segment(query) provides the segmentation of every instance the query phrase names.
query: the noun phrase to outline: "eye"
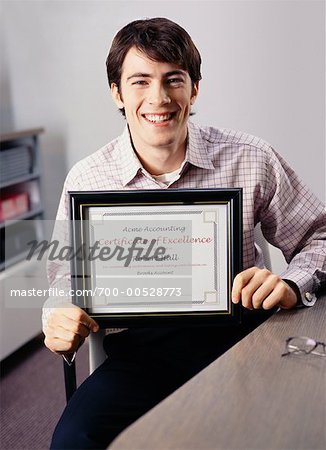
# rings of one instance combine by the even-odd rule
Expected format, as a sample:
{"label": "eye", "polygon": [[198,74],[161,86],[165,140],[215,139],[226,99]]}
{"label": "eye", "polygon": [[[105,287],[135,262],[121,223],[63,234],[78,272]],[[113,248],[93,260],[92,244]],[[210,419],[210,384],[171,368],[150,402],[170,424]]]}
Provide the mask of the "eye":
{"label": "eye", "polygon": [[181,78],[169,78],[167,81],[168,84],[171,85],[175,85],[183,83],[183,79]]}
{"label": "eye", "polygon": [[139,80],[135,81],[131,84],[134,85],[140,85],[138,86],[146,85],[147,83],[147,81],[143,80]]}

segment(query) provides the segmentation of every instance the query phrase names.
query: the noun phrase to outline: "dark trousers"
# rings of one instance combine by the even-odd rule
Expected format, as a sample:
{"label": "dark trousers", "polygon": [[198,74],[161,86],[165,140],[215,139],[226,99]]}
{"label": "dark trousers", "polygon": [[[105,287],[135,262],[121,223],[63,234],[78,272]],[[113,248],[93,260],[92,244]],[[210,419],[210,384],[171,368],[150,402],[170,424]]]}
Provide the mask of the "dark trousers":
{"label": "dark trousers", "polygon": [[266,314],[258,314],[241,326],[223,327],[183,327],[130,329],[123,332],[106,336],[103,344],[109,357],[77,390],[66,407],[53,435],[51,449],[104,449],[125,428],[170,394],[241,339],[266,318]]}

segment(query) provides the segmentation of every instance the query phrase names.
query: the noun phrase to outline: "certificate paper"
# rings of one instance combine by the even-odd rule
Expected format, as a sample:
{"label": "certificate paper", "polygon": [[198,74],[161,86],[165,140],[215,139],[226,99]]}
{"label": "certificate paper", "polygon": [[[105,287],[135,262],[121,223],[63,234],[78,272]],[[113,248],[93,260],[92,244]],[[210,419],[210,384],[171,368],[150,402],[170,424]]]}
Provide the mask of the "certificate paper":
{"label": "certificate paper", "polygon": [[[80,295],[74,300],[94,318],[107,318],[112,327],[112,319],[118,319],[119,323],[131,323],[140,318],[148,324],[158,319],[163,323],[172,318],[191,318],[192,322],[197,317],[232,317],[236,315],[230,296],[236,266],[240,267],[240,244],[235,245],[235,240],[240,240],[240,215],[224,190],[170,190],[120,192],[114,191],[96,193],[71,193],[74,225],[73,242],[76,250],[79,246],[92,251],[78,264],[73,265],[75,285]],[[231,192],[236,199],[240,199],[239,189]],[[236,226],[233,219],[237,216]]]}

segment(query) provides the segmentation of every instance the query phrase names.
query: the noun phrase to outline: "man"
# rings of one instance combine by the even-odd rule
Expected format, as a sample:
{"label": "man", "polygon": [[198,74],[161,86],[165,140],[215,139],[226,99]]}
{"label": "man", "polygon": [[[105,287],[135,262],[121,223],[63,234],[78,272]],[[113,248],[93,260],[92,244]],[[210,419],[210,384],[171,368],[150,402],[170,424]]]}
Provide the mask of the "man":
{"label": "man", "polygon": [[[158,18],[132,22],[117,33],[107,59],[107,70],[113,100],[126,117],[127,125],[123,135],[75,165],[67,176],[57,216],[58,220],[68,220],[68,190],[76,190],[186,188],[243,187],[244,199],[244,271],[235,278],[232,291],[233,303],[241,302],[246,312],[243,326],[221,327],[180,327],[113,330],[103,341],[109,357],[84,383],[73,396],[62,416],[55,431],[51,449],[72,449],[105,448],[118,433],[211,362],[246,334],[277,307],[289,309],[299,305],[314,305],[316,294],[326,280],[326,217],[324,207],[308,190],[284,161],[269,145],[257,138],[242,133],[200,127],[191,123],[188,119],[199,92],[201,58],[189,35],[178,25],[167,19]],[[90,332],[99,330],[96,323],[81,308],[64,306],[44,309],[45,344],[52,351],[67,356],[74,353]],[[264,269],[260,253],[254,244],[253,229],[259,221],[267,239],[282,250],[290,266],[281,277]],[[69,284],[69,272],[62,266],[53,262],[49,264],[49,279],[52,286]]]}

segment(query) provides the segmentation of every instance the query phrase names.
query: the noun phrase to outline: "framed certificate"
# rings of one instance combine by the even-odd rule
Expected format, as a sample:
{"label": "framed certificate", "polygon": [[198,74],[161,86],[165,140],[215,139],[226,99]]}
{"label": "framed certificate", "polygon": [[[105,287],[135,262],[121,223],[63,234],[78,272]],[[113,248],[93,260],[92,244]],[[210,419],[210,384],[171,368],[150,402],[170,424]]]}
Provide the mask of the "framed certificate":
{"label": "framed certificate", "polygon": [[132,191],[120,191],[70,192],[71,222],[71,241],[73,249],[73,257],[71,266],[73,302],[81,307],[103,327],[168,325],[178,322],[201,324],[206,323],[227,323],[239,321],[240,307],[231,303],[231,289],[234,276],[242,270],[242,190],[238,188],[226,189],[167,189]]}

